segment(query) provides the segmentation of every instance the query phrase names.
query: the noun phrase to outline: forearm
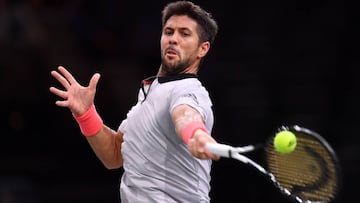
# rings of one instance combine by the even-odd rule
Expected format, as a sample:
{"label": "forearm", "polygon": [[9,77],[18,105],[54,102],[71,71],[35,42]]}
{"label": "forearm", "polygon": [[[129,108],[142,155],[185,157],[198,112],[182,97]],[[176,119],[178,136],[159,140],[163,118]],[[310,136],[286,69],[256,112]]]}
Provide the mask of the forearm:
{"label": "forearm", "polygon": [[82,133],[87,139],[90,145],[97,156],[100,160],[104,164],[106,168],[112,169],[114,168],[118,168],[122,166],[121,146],[122,140],[122,133],[114,131],[105,125],[103,123],[102,119],[99,114],[98,114],[94,105],[92,105],[88,110],[81,115],[77,116],[75,114],[74,117],[78,123]]}
{"label": "forearm", "polygon": [[189,106],[185,105],[181,105],[177,107],[176,107],[172,113],[172,117],[175,127],[176,132],[179,137],[183,139],[182,134],[182,132],[185,126],[192,122],[203,122],[203,120],[199,112],[196,111],[196,110]]}
{"label": "forearm", "polygon": [[210,159],[217,160],[221,157],[212,154],[208,152],[205,148],[206,143],[217,143],[211,136],[206,128],[202,117],[200,113],[196,110],[189,106],[185,105],[181,105],[176,107],[172,113],[172,119],[174,123],[176,132],[181,139],[188,145],[189,150],[192,154],[194,156],[201,159]]}
{"label": "forearm", "polygon": [[89,143],[91,147],[97,156],[104,165],[105,167],[109,169],[113,169],[121,167],[123,163],[123,161],[121,153],[121,144],[123,140],[122,138],[123,134],[120,131],[116,132],[105,125],[101,128],[101,129],[96,135],[92,136],[86,136],[87,140]]}

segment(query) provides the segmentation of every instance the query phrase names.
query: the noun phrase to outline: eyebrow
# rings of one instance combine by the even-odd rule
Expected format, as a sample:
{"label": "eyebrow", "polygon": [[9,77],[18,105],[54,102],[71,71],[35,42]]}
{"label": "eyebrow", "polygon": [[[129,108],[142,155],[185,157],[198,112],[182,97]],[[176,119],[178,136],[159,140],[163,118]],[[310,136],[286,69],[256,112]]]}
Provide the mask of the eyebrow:
{"label": "eyebrow", "polygon": [[187,30],[193,32],[191,31],[193,30],[188,27],[179,27],[175,28],[170,26],[166,26],[165,28],[164,26],[164,30],[170,30],[168,29],[173,30],[181,30],[182,31]]}

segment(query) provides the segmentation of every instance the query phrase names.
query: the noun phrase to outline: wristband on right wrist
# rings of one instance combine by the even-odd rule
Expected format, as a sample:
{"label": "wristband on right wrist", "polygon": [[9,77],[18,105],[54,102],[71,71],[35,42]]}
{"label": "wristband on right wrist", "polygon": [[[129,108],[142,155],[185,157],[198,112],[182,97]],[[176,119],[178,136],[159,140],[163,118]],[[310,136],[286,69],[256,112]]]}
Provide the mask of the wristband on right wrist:
{"label": "wristband on right wrist", "polygon": [[77,122],[83,135],[87,137],[96,135],[101,129],[103,125],[103,122],[101,118],[97,112],[94,104],[92,104],[90,108],[83,114],[79,116],[77,116],[73,114],[73,116]]}

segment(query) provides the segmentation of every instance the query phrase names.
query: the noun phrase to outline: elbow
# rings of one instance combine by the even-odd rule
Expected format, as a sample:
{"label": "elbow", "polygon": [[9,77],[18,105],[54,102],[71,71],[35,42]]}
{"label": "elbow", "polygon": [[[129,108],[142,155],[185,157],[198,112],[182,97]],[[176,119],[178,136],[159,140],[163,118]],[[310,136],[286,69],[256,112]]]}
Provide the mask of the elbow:
{"label": "elbow", "polygon": [[117,150],[120,148],[116,148],[113,150],[107,150],[105,154],[101,154],[101,156],[98,156],[105,167],[107,169],[117,169],[123,166],[123,158],[120,150]]}
{"label": "elbow", "polygon": [[122,167],[122,165],[116,165],[104,164],[105,168],[109,170],[118,169]]}
{"label": "elbow", "polygon": [[115,161],[103,161],[103,166],[104,164],[105,168],[110,170],[115,169],[121,168],[123,165],[123,161],[121,160],[117,160]]}

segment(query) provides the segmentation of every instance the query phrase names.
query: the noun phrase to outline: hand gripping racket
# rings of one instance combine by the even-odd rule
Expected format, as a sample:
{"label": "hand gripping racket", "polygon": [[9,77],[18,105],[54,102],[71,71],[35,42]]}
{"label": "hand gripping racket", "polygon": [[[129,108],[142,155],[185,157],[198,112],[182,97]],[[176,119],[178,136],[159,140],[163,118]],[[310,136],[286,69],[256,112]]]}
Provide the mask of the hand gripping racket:
{"label": "hand gripping racket", "polygon": [[296,135],[297,143],[295,150],[293,152],[285,154],[277,152],[273,146],[273,142],[275,135],[269,138],[263,147],[265,150],[265,156],[266,168],[242,154],[258,149],[259,147],[252,145],[241,147],[234,147],[224,144],[207,143],[206,147],[209,152],[224,157],[235,159],[251,166],[256,169],[268,178],[280,192],[294,202],[307,203],[328,203],[334,201],[340,187],[340,166],[336,155],[334,151],[324,138],[314,131],[296,125],[294,126],[283,126],[276,131],[279,132],[283,130],[287,130],[292,132]]}

